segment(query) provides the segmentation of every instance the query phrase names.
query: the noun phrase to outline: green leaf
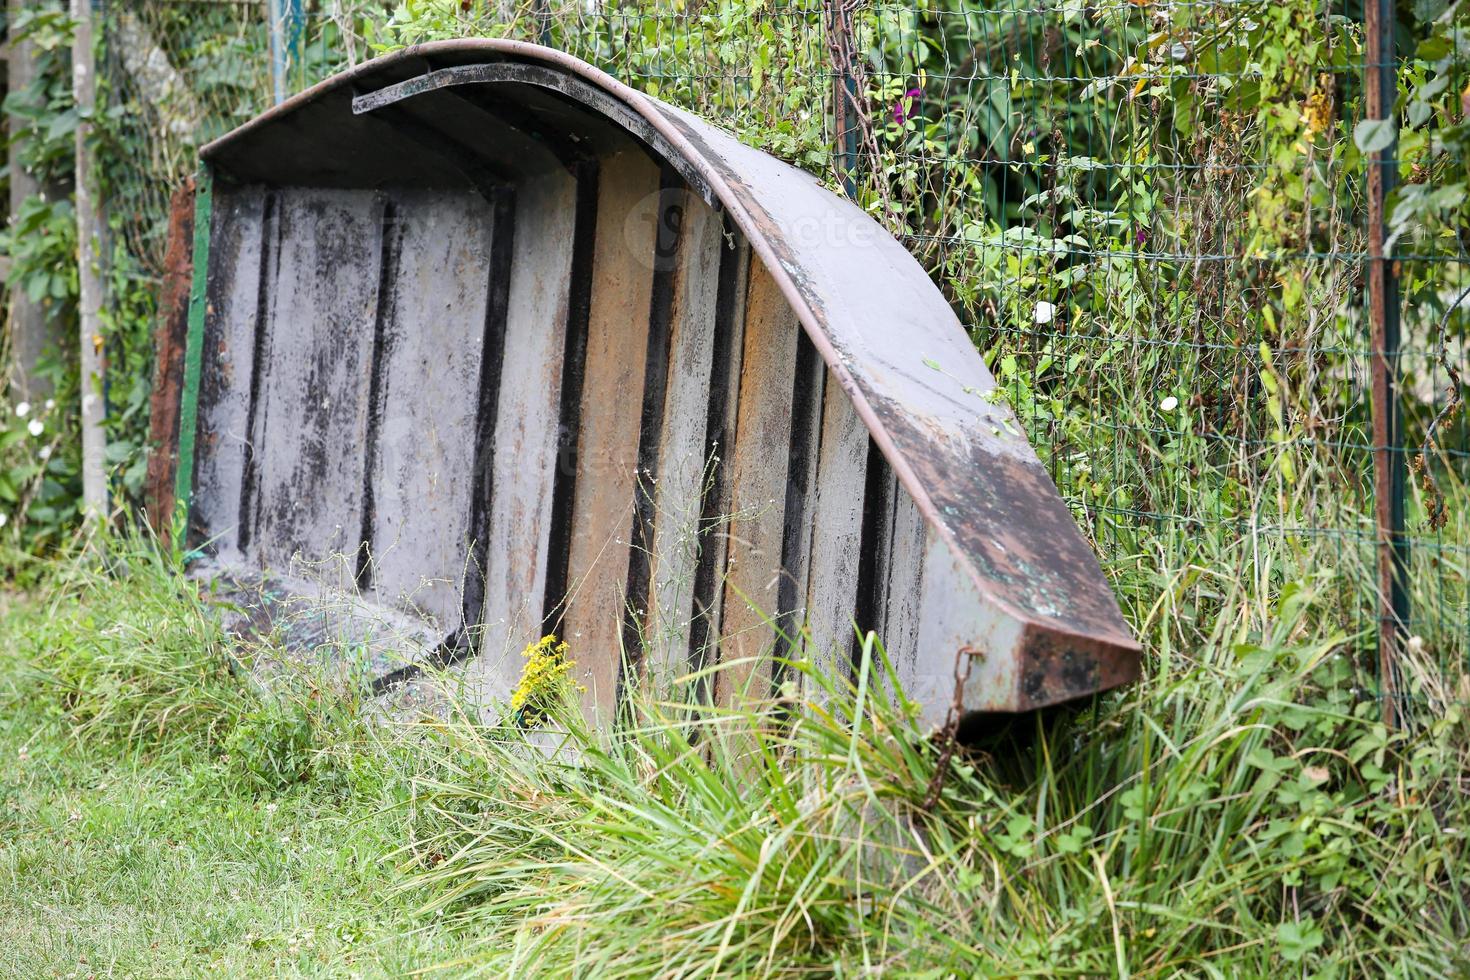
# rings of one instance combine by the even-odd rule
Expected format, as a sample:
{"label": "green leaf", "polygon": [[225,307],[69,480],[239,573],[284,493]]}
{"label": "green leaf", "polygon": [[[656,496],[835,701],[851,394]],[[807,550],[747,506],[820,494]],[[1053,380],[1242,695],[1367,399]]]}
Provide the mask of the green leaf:
{"label": "green leaf", "polygon": [[1397,135],[1397,125],[1393,119],[1367,119],[1359,122],[1354,131],[1354,140],[1359,149],[1365,153],[1377,153],[1389,147],[1394,141]]}
{"label": "green leaf", "polygon": [[1418,45],[1416,56],[1423,61],[1432,62],[1440,60],[1449,54],[1451,50],[1451,46],[1447,38],[1439,35],[1435,35],[1427,38]]}
{"label": "green leaf", "polygon": [[1305,922],[1283,922],[1278,927],[1277,936],[1283,958],[1293,963],[1299,962],[1310,952],[1323,944],[1325,937],[1321,929],[1313,922],[1309,920]]}
{"label": "green leaf", "polygon": [[74,134],[76,130],[79,119],[77,112],[69,111],[59,114],[52,118],[47,128],[46,139],[53,141],[61,140]]}
{"label": "green leaf", "polygon": [[1092,838],[1093,832],[1091,826],[1080,824],[1069,831],[1061,834],[1057,837],[1055,842],[1057,851],[1063,854],[1078,854]]}

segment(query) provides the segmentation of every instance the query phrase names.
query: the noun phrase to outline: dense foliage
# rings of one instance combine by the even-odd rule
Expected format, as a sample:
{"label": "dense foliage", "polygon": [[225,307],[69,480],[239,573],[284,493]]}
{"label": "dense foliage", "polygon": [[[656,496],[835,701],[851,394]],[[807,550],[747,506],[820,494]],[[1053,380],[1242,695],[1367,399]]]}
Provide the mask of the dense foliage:
{"label": "dense foliage", "polygon": [[[81,488],[78,407],[81,399],[75,362],[78,321],[77,223],[73,200],[75,138],[79,116],[71,94],[70,53],[73,38],[72,23],[60,3],[42,3],[25,9],[10,28],[14,36],[28,40],[38,52],[34,82],[26,89],[9,93],[4,107],[11,120],[11,138],[20,148],[18,162],[37,179],[42,193],[25,200],[0,242],[10,261],[9,288],[42,305],[52,341],[38,369],[45,393],[28,400],[13,393],[0,407],[0,509],[8,535],[18,537],[36,552],[55,548],[77,528]],[[105,273],[108,301],[103,311],[103,343],[107,369],[106,401],[107,463],[117,504],[136,507],[145,467],[148,399],[152,376],[151,320],[157,283],[121,233],[128,214],[113,209],[106,250]],[[114,105],[93,119],[104,198],[115,199],[117,184],[128,179],[137,147],[120,139],[125,108]]]}

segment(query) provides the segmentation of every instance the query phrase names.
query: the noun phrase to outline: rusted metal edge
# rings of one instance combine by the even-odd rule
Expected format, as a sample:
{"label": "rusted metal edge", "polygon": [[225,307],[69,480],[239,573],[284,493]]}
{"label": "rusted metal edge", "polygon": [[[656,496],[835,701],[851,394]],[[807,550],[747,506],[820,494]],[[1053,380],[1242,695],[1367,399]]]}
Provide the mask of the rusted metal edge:
{"label": "rusted metal edge", "polygon": [[150,399],[150,445],[144,491],[147,516],[151,527],[166,542],[170,533],[174,514],[177,453],[193,271],[195,200],[195,181],[190,179],[172,194],[162,283],[160,289],[155,330],[155,365],[153,387]]}
{"label": "rusted metal edge", "polygon": [[[523,42],[500,40],[460,40],[419,45],[360,66],[308,89],[202,149],[205,160],[221,156],[234,142],[313,101],[351,85],[365,109],[373,104],[370,77],[390,69],[401,79],[382,89],[418,84],[424,92],[452,81],[453,73],[424,82],[428,76],[465,66],[453,62],[474,57],[491,59],[492,65],[472,66],[489,69],[503,60],[524,59],[557,70],[548,73],[483,71],[485,80],[542,83],[580,102],[589,89],[598,96],[589,107],[622,123],[627,117],[642,120],[632,132],[655,133],[657,140],[644,139],[682,171],[692,170],[748,240],[856,410],[925,521],[957,559],[978,600],[1017,622],[1023,642],[1016,655],[1034,659],[1059,643],[1078,649],[1106,650],[1108,686],[1137,677],[1140,646],[1128,630],[1110,596],[1100,618],[1073,617],[1073,626],[1016,604],[987,582],[994,569],[984,571],[974,563],[975,547],[962,544],[943,511],[953,511],[953,502],[937,501],[885,420],[902,407],[874,402],[847,366],[855,352],[839,348],[828,332],[827,314],[779,227],[760,207],[756,193],[707,142],[716,134],[733,145],[734,140],[687,115],[628,88],[605,73],[563,53]],[[403,67],[416,61],[424,67],[419,77],[402,82]],[[923,289],[934,290],[922,268],[904,252],[909,267],[924,279]],[[1090,549],[1085,555],[1103,592],[1107,589]],[[999,418],[999,412],[975,409],[976,417]],[[952,310],[943,311],[963,335]],[[1031,706],[1067,699],[1049,696]],[[1082,542],[1075,526],[1066,531]],[[1029,468],[1040,470],[1033,454]]]}

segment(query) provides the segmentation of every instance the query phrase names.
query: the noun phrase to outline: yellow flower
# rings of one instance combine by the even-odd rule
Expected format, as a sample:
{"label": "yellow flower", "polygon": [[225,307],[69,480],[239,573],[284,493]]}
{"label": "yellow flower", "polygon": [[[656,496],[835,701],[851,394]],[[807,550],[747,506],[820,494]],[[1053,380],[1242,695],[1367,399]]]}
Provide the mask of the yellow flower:
{"label": "yellow flower", "polygon": [[546,718],[549,708],[560,698],[565,698],[578,688],[568,677],[575,663],[567,657],[568,647],[554,635],[547,635],[526,647],[521,654],[526,661],[517,684],[511,695],[511,706],[515,713],[517,723],[524,727],[532,727]]}
{"label": "yellow flower", "polygon": [[1306,100],[1303,108],[1307,135],[1313,137],[1329,129],[1333,122],[1332,78],[1325,74],[1319,78],[1317,87]]}

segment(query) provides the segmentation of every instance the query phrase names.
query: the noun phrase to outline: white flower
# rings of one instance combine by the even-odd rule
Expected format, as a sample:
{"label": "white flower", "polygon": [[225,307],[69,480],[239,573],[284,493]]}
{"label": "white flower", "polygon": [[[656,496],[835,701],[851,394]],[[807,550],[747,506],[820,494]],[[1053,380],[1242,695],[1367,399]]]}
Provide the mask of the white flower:
{"label": "white flower", "polygon": [[8,522],[8,514],[0,510],[0,528],[3,528]]}
{"label": "white flower", "polygon": [[44,433],[44,424],[38,419],[33,419],[27,426],[28,430],[32,436],[39,437]]}
{"label": "white flower", "polygon": [[44,404],[45,410],[49,412],[50,411],[54,410],[56,404],[54,399],[47,399]]}
{"label": "white flower", "polygon": [[39,458],[43,461],[49,460],[52,454],[53,450],[51,446],[42,446],[38,453]]}
{"label": "white flower", "polygon": [[17,404],[14,409],[14,412],[17,417],[22,418],[26,417],[30,413],[31,407],[29,402],[23,401]]}
{"label": "white flower", "polygon": [[1177,397],[1170,395],[1161,400],[1158,407],[1165,412],[1170,412],[1177,408],[1178,404]]}
{"label": "white flower", "polygon": [[1408,649],[1413,653],[1417,655],[1422,653],[1424,648],[1424,641],[1422,636],[1414,635],[1408,638],[1407,645]]}
{"label": "white flower", "polygon": [[1036,303],[1033,314],[1034,322],[1039,325],[1049,324],[1053,319],[1056,312],[1056,307],[1052,303],[1043,300]]}

